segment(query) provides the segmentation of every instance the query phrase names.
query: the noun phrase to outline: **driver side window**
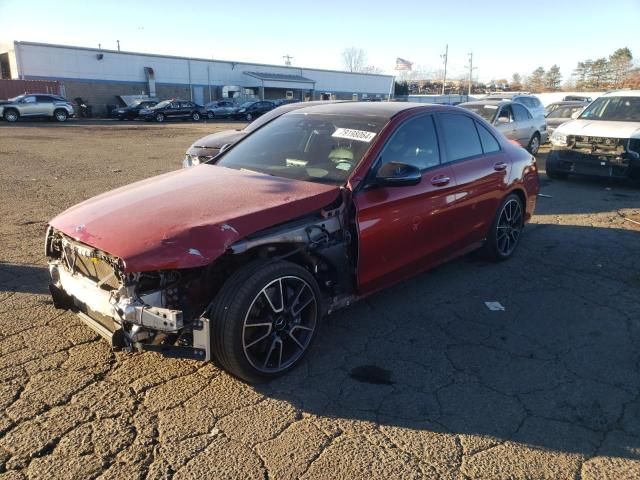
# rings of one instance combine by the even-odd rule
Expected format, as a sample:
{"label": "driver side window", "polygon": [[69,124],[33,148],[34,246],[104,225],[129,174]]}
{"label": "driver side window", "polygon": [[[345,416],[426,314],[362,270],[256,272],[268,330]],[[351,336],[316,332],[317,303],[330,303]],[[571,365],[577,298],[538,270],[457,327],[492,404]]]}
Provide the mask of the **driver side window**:
{"label": "driver side window", "polygon": [[512,111],[511,106],[505,106],[501,108],[498,118],[498,122],[501,123],[509,123],[514,121],[513,115]]}
{"label": "driver side window", "polygon": [[410,119],[399,127],[385,146],[382,153],[379,168],[390,162],[402,163],[414,166],[422,171],[440,165],[440,156],[437,137],[433,117],[429,115]]}

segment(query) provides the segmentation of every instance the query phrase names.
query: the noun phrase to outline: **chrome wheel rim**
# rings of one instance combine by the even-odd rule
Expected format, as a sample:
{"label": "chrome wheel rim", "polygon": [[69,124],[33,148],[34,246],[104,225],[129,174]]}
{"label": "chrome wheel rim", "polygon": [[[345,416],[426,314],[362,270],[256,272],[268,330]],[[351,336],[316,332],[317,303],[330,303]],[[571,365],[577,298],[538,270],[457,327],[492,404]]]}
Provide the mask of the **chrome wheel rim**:
{"label": "chrome wheel rim", "polygon": [[66,115],[64,112],[60,112],[60,111],[56,113],[56,119],[59,121],[65,121],[66,119]]}
{"label": "chrome wheel rim", "polygon": [[296,276],[283,276],[272,281],[262,288],[251,303],[244,320],[242,332],[242,344],[245,357],[252,367],[263,373],[278,373],[294,365],[307,350],[315,332],[318,312],[318,305],[314,291],[306,281]]}
{"label": "chrome wheel rim", "polygon": [[10,122],[14,122],[16,121],[18,117],[16,113],[12,111],[10,111],[5,115],[5,119]]}
{"label": "chrome wheel rim", "polygon": [[163,114],[159,114],[156,116],[156,120],[159,122],[162,122],[164,120],[164,116]]}
{"label": "chrome wheel rim", "polygon": [[249,121],[253,120],[252,119],[252,115],[251,114],[247,114],[246,116],[246,120]]}
{"label": "chrome wheel rim", "polygon": [[497,226],[497,247],[501,255],[506,256],[510,255],[514,250],[518,243],[523,226],[523,219],[522,208],[519,202],[514,199],[510,199],[504,206],[500,214]]}
{"label": "chrome wheel rim", "polygon": [[200,119],[200,115],[198,113],[194,113],[192,116],[192,117],[194,121],[198,121]]}

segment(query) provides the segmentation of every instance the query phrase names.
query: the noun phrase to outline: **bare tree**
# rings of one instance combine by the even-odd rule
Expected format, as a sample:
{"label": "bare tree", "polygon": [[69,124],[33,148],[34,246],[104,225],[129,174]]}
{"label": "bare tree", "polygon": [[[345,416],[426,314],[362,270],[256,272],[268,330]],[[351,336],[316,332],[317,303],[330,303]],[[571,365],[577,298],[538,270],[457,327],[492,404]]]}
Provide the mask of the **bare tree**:
{"label": "bare tree", "polygon": [[365,69],[366,65],[366,54],[364,50],[360,48],[354,47],[350,47],[345,49],[342,53],[342,57],[344,65],[347,71],[352,72],[361,72]]}
{"label": "bare tree", "polygon": [[383,74],[383,69],[374,65],[368,65],[359,70],[363,73],[379,74]]}

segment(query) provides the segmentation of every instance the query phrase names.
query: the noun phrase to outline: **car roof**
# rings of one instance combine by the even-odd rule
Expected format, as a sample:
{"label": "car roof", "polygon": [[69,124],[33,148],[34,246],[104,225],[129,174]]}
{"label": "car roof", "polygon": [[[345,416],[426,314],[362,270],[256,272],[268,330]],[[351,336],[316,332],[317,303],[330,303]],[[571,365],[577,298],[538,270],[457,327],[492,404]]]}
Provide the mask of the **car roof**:
{"label": "car roof", "polygon": [[563,100],[565,101],[561,101],[553,102],[546,106],[554,105],[563,106],[568,106],[577,105],[575,106],[587,104],[591,103],[587,101],[573,100]]}
{"label": "car roof", "polygon": [[619,96],[640,97],[640,90],[616,90],[618,91],[609,92],[604,94],[603,96],[611,96],[609,97]]}
{"label": "car roof", "polygon": [[296,113],[336,114],[360,116],[375,116],[389,119],[401,112],[408,110],[420,108],[425,111],[434,111],[451,109],[455,111],[455,107],[446,105],[409,102],[332,102],[330,103],[325,101],[318,104],[306,106],[302,108],[297,109]]}
{"label": "car roof", "polygon": [[486,99],[488,100],[477,100],[469,102],[465,102],[458,105],[461,107],[468,105],[487,105],[502,106],[511,104],[516,103],[510,100],[508,100]]}

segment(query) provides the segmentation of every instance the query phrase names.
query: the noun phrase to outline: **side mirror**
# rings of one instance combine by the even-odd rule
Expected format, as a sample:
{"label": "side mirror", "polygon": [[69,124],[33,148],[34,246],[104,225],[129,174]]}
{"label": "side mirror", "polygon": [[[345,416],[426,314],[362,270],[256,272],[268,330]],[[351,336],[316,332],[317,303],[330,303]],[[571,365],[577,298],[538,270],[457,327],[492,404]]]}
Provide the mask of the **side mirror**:
{"label": "side mirror", "polygon": [[376,173],[375,184],[387,186],[404,186],[415,185],[421,182],[422,176],[420,171],[416,166],[397,162],[388,162],[381,166]]}
{"label": "side mirror", "polygon": [[498,117],[497,120],[497,124],[505,124],[510,123],[510,121],[508,117]]}

